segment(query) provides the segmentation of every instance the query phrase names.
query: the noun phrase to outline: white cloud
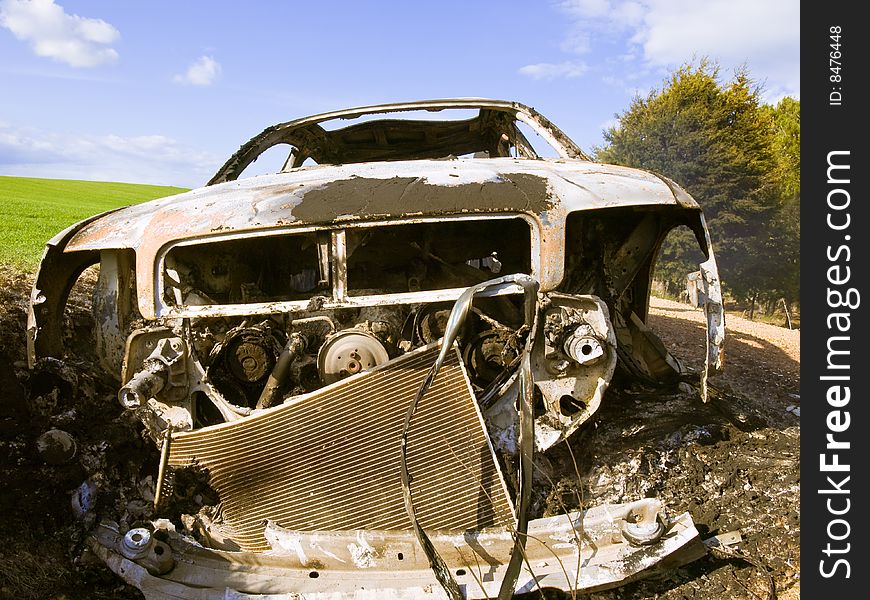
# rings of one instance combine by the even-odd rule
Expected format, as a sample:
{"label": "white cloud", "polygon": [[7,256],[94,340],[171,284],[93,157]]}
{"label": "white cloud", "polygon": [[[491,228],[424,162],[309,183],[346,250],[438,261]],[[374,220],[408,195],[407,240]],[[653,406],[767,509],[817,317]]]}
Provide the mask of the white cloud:
{"label": "white cloud", "polygon": [[645,11],[645,7],[642,2],[636,1],[625,1],[617,4],[614,8],[611,14],[611,19],[619,23],[625,24],[627,26],[636,26],[640,23],[644,16]]}
{"label": "white cloud", "polygon": [[635,33],[633,41],[642,47],[645,58],[652,64],[661,65],[677,64],[691,59],[693,55],[710,57],[731,68],[747,63],[751,75],[765,80],[768,86],[785,89],[790,93],[798,94],[800,89],[799,58],[799,8],[797,0],[710,0],[703,2],[688,0],[650,0],[643,24]]}
{"label": "white cloud", "polygon": [[0,25],[10,31],[20,40],[29,42],[35,54],[63,62],[73,67],[91,67],[115,63],[118,59],[118,53],[114,48],[106,47],[120,40],[120,33],[116,28],[101,19],[87,18],[69,14],[52,0],[1,0],[0,5]]}
{"label": "white cloud", "polygon": [[173,80],[178,83],[200,86],[208,86],[215,82],[220,75],[222,70],[221,65],[210,56],[200,56],[187,70],[183,75],[176,75]]}
{"label": "white cloud", "polygon": [[774,98],[789,95],[800,96],[799,49],[800,17],[799,0],[619,0],[564,0],[555,5],[571,19],[561,47],[564,52],[576,52],[578,47],[585,52],[595,50],[596,42],[612,42],[614,32],[627,32],[629,37],[626,45],[628,53],[639,52],[646,67],[672,67],[690,61],[695,57],[707,56],[728,70],[747,65],[751,76],[764,82],[769,97]]}
{"label": "white cloud", "polygon": [[184,145],[173,139],[162,135],[127,136],[111,135],[81,135],[50,133],[36,129],[20,128],[0,123],[0,173],[7,175],[128,182],[195,187],[203,185],[222,162],[210,153]]}
{"label": "white cloud", "polygon": [[771,53],[779,55],[787,48],[796,49],[799,38],[799,13],[793,0],[709,0],[703,3],[692,0],[650,0],[643,22],[634,39],[641,44],[648,59],[659,64],[670,64],[684,60],[691,53],[711,53],[727,59],[741,61],[753,56],[764,58]]}
{"label": "white cloud", "polygon": [[591,48],[591,37],[589,33],[580,28],[575,27],[563,40],[560,45],[560,48],[563,52],[577,54],[584,54],[590,52]]}
{"label": "white cloud", "polygon": [[562,10],[573,16],[584,18],[605,16],[611,9],[611,4],[609,0],[565,0],[557,4]]}
{"label": "white cloud", "polygon": [[561,63],[540,63],[527,65],[520,68],[519,73],[530,77],[537,80],[550,80],[558,78],[576,78],[585,74],[588,70],[588,65],[582,62],[574,61],[566,61]]}
{"label": "white cloud", "polygon": [[[646,11],[643,0],[564,0],[556,6],[574,20],[574,28],[585,31],[603,31],[604,34],[609,35],[615,30],[621,30],[635,26],[641,21]],[[606,29],[600,29],[602,23],[606,24]]]}

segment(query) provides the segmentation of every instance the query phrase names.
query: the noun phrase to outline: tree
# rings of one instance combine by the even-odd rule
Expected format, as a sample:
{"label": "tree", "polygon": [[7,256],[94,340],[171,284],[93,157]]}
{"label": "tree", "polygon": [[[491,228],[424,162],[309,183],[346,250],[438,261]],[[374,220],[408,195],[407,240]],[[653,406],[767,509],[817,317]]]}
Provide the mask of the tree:
{"label": "tree", "polygon": [[790,304],[799,301],[800,281],[800,102],[789,97],[785,97],[774,107],[765,107],[772,114],[774,126],[773,141],[777,165],[776,176],[780,192],[776,214],[772,224],[771,245],[777,249],[781,267],[772,275],[770,283],[770,292],[776,299],[783,298]]}
{"label": "tree", "polygon": [[[752,83],[745,69],[739,70],[730,83],[720,83],[718,66],[705,59],[698,63],[681,66],[667,79],[661,91],[653,90],[645,97],[636,97],[625,112],[617,116],[619,124],[604,131],[605,146],[594,149],[598,160],[643,168],[664,174],[680,183],[702,206],[710,228],[724,286],[738,299],[753,298],[771,289],[772,276],[778,269],[781,236],[776,230],[778,219],[783,218],[782,190],[800,179],[792,179],[795,151],[799,170],[799,102],[797,106],[798,145],[793,145],[794,101],[781,103],[782,110],[761,105],[759,88]],[[686,273],[697,269],[697,255],[692,252],[694,241],[685,232],[669,235],[663,248],[656,276],[673,286],[682,287]],[[775,136],[778,126],[783,132],[780,137]]]}

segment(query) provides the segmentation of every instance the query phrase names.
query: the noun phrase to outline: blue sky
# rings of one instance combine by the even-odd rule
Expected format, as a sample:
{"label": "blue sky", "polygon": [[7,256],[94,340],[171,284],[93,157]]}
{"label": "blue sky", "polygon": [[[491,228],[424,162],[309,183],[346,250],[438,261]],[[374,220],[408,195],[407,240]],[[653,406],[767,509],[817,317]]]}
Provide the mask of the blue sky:
{"label": "blue sky", "polygon": [[519,101],[539,109],[587,151],[602,141],[601,133],[636,95],[660,87],[671,68],[702,55],[719,61],[725,80],[743,63],[764,86],[768,102],[788,95],[799,98],[799,0],[621,0],[384,2],[175,1],[121,2],[114,0],[0,0],[0,174],[166,184],[193,187],[202,185],[238,146],[267,126],[311,114],[358,105],[431,98],[477,96]]}

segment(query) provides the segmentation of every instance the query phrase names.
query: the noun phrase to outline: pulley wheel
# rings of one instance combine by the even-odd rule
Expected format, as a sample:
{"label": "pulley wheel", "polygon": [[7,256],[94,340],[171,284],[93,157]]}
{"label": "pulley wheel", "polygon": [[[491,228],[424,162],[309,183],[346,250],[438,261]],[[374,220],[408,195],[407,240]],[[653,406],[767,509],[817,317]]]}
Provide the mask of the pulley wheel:
{"label": "pulley wheel", "polygon": [[354,330],[346,330],[337,333],[326,340],[318,352],[318,369],[321,379],[326,385],[344,378],[369,369],[388,361],[389,357],[386,349],[378,338],[365,332]]}

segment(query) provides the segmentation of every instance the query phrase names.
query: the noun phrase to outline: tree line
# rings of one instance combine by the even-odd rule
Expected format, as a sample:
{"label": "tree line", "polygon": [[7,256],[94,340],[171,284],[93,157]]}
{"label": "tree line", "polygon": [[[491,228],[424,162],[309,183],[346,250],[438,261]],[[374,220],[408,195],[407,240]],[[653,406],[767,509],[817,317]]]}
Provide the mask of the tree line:
{"label": "tree line", "polygon": [[[703,60],[680,67],[668,77],[661,90],[652,90],[645,96],[636,96],[627,110],[617,116],[617,124],[604,131],[604,145],[593,150],[599,161],[643,168],[666,175],[684,187],[701,205],[708,223],[725,292],[738,301],[761,302],[771,306],[783,298],[790,305],[799,304],[800,274],[800,102],[787,96],[774,105],[763,104],[760,87],[750,79],[747,69],[738,70],[730,81],[720,81],[718,64]],[[685,227],[672,232],[665,241],[654,277],[673,293],[685,288],[687,273],[696,270],[701,258],[693,235]]]}

